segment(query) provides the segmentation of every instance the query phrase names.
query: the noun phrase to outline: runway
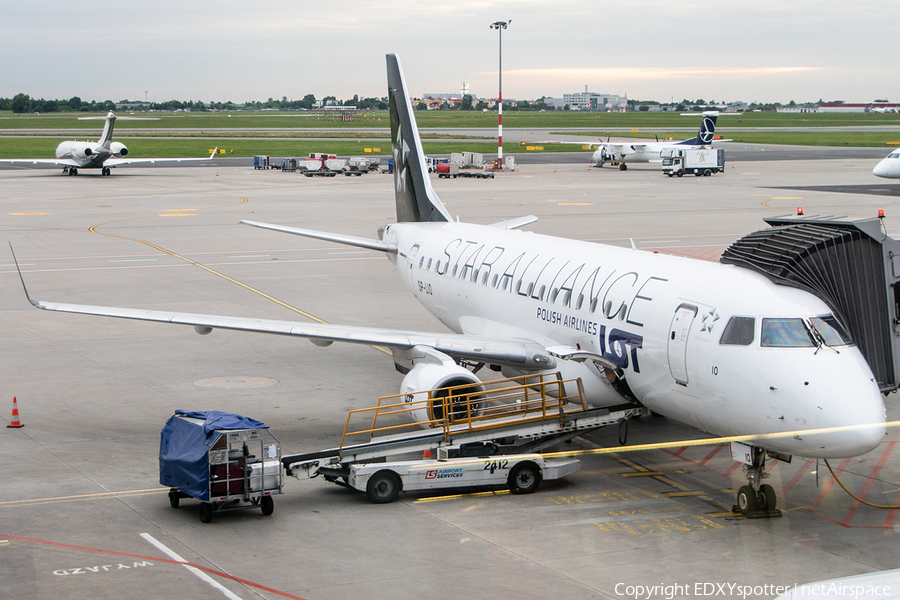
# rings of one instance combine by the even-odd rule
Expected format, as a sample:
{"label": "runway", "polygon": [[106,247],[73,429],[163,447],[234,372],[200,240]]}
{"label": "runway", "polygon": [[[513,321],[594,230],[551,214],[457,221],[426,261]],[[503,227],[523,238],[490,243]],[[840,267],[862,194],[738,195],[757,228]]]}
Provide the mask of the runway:
{"label": "runway", "polygon": [[[862,506],[842,491],[823,464],[795,457],[791,463],[772,462],[769,477],[785,515],[777,520],[748,520],[730,515],[735,489],[746,480],[724,446],[703,446],[629,452],[630,445],[708,437],[660,416],[631,423],[626,446],[614,454],[592,454],[596,448],[618,448],[618,431],[610,428],[565,446],[582,452],[582,471],[523,496],[495,489],[482,493],[404,494],[391,505],[371,505],[364,495],[318,480],[288,480],[270,518],[255,510],[217,515],[211,525],[199,522],[195,500],[172,509],[158,480],[159,431],[175,409],[236,411],[267,423],[287,453],[308,452],[337,445],[348,410],[374,405],[378,397],[397,393],[402,377],[381,349],[342,343],[323,349],[301,340],[217,330],[205,337],[186,327],[42,312],[29,305],[7,248],[0,260],[0,361],[4,372],[0,408],[9,411],[16,396],[23,429],[0,428],[4,497],[0,499],[0,581],[5,595],[20,599],[125,597],[368,599],[549,598],[634,598],[636,586],[660,586],[652,598],[699,596],[707,583],[741,586],[747,598],[774,598],[779,587],[896,567],[897,511]],[[116,169],[109,178],[85,170],[73,178],[45,169],[0,169],[0,229],[15,250],[31,297],[41,300],[302,321],[311,318],[342,324],[442,332],[442,325],[405,292],[400,276],[381,254],[238,225],[246,219],[368,237],[395,218],[391,175],[323,179],[254,169],[245,159],[217,159],[211,164]],[[816,160],[790,160],[766,147],[730,161],[722,176],[663,178],[656,165],[633,165],[626,171],[588,168],[586,153],[518,156],[519,170],[489,179],[432,180],[452,216],[482,224],[534,213],[536,232],[714,261],[735,238],[765,227],[762,218],[789,213],[874,217],[883,208],[887,232],[900,231],[900,203],[891,183],[872,177],[873,158],[820,149]],[[900,504],[900,435],[893,428],[879,448],[866,456],[831,462],[843,484],[878,504]],[[896,395],[887,397],[888,421],[900,418]]]}

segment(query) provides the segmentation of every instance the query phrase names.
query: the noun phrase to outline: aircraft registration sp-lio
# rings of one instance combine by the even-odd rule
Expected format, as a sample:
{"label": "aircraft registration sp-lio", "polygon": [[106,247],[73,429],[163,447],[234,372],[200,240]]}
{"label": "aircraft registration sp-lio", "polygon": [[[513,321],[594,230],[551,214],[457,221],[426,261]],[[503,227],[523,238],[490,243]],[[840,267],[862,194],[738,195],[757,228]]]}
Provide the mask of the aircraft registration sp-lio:
{"label": "aircraft registration sp-lio", "polygon": [[454,333],[435,333],[66,304],[29,299],[38,309],[191,325],[202,335],[218,328],[305,337],[321,347],[338,341],[390,347],[397,370],[404,374],[401,393],[468,385],[477,390],[481,382],[471,368],[486,365],[507,375],[560,372],[564,379],[581,378],[586,398],[596,407],[638,402],[655,412],[721,436],[753,435],[748,484],[737,493],[742,511],[775,510],[775,490],[760,483],[768,452],[823,458],[851,457],[872,451],[885,436],[885,410],[880,390],[865,359],[824,301],[809,292],[775,284],[763,275],[746,268],[517,231],[536,217],[524,217],[488,226],[454,222],[432,188],[399,60],[389,53],[387,63],[397,222],[381,227],[378,240],[249,221],[247,225],[380,251],[397,267],[406,286],[427,309]]}
{"label": "aircraft registration sp-lio", "polygon": [[83,117],[82,120],[95,119],[102,119],[106,122],[101,137],[97,142],[62,141],[56,149],[56,159],[0,159],[0,163],[56,164],[63,167],[63,173],[70,175],[77,175],[79,169],[88,169],[101,168],[101,175],[109,176],[112,168],[123,165],[141,163],[174,162],[183,162],[213,159],[217,149],[213,151],[209,157],[203,158],[126,158],[128,150],[124,144],[112,141],[114,126],[117,119],[124,119],[128,117],[117,117],[113,112],[109,112],[106,117]]}

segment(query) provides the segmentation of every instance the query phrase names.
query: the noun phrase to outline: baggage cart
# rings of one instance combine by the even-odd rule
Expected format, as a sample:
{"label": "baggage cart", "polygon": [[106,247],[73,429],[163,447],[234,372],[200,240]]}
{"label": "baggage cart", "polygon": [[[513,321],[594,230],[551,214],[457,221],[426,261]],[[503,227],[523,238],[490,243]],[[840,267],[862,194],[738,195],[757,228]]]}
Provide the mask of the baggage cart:
{"label": "baggage cart", "polygon": [[274,508],[273,495],[282,493],[283,475],[280,444],[263,423],[247,417],[215,411],[190,412],[177,410],[161,431],[159,457],[160,483],[171,488],[168,495],[171,507],[178,508],[181,499],[192,498],[200,500],[199,517],[202,522],[210,523],[214,512],[259,507],[265,516],[272,515]]}

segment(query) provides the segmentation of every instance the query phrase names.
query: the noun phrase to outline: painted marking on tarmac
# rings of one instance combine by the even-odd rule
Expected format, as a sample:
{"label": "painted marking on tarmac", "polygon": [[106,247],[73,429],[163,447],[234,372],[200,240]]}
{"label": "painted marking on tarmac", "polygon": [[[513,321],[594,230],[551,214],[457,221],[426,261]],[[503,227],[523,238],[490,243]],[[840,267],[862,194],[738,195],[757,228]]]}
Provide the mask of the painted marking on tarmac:
{"label": "painted marking on tarmac", "polygon": [[[194,567],[184,564],[185,568],[200,579],[219,591],[230,600],[243,600],[238,596],[213,579],[207,574]],[[147,533],[141,533],[140,536],[151,544],[174,560],[180,563],[186,563],[185,559]]]}
{"label": "painted marking on tarmac", "polygon": [[12,540],[35,544],[39,544],[56,547],[119,556],[124,556],[143,560],[176,565],[190,566],[202,571],[257,589],[275,594],[293,600],[306,600],[301,597],[222,572],[211,568],[198,565],[184,561],[178,561],[171,559],[159,558],[135,554],[96,548],[22,537],[18,536],[5,536]]}
{"label": "painted marking on tarmac", "polygon": [[17,213],[7,213],[8,215],[15,216],[45,216],[50,214],[51,213],[41,212],[21,212]]}
{"label": "painted marking on tarmac", "polygon": [[693,519],[686,517],[668,517],[622,521],[598,522],[594,524],[603,532],[623,532],[638,536],[666,534],[677,534],[710,529],[721,529],[726,527],[711,520],[704,515],[692,515]]}
{"label": "painted marking on tarmac", "polygon": [[414,501],[413,504],[435,502],[460,499],[465,498],[474,497],[495,496],[508,495],[511,493],[507,490],[498,490],[494,491],[477,492],[461,494],[420,498]]}
{"label": "painted marking on tarmac", "polygon": [[0,506],[35,505],[88,500],[104,499],[137,496],[155,494],[168,493],[168,489],[152,488],[152,489],[97,493],[93,494],[77,495],[59,497],[39,498],[20,500],[4,501],[0,502]]}

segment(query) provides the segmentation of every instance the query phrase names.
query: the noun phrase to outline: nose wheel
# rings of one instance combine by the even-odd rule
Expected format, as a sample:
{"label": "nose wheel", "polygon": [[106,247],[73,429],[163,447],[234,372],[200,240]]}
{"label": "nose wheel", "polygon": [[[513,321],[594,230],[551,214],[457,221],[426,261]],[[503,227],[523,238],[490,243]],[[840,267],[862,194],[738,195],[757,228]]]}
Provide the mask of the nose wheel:
{"label": "nose wheel", "polygon": [[781,517],[782,513],[777,507],[777,499],[773,486],[766,484],[761,484],[760,481],[769,475],[765,472],[766,452],[762,448],[752,447],[749,452],[750,464],[745,464],[745,474],[747,478],[748,484],[740,487],[736,497],[736,504],[732,510],[750,518],[774,518]]}

